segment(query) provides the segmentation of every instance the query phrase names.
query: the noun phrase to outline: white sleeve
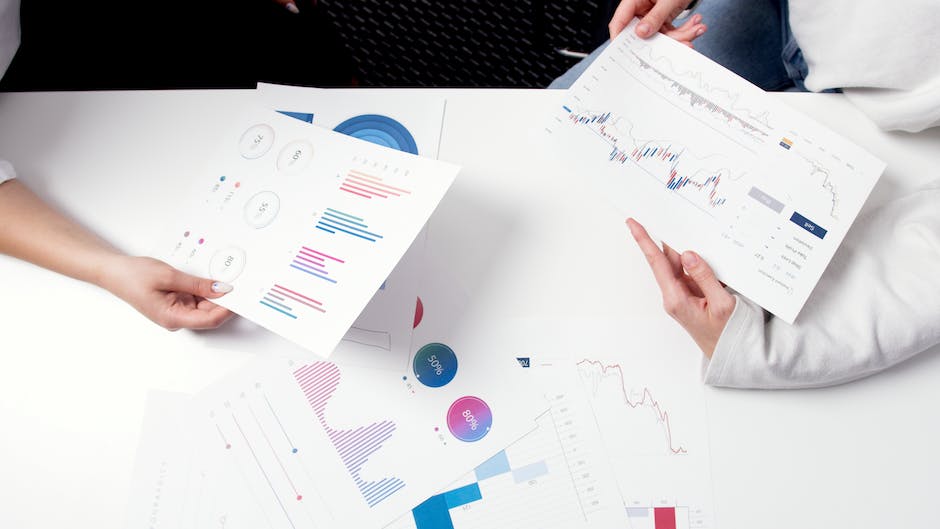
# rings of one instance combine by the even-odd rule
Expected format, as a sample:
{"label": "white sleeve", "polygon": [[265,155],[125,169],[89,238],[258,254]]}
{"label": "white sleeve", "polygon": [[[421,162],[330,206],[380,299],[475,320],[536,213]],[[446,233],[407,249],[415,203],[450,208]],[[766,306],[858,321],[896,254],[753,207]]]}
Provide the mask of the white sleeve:
{"label": "white sleeve", "polygon": [[20,6],[19,0],[0,0],[0,78],[2,78],[14,56],[20,43],[20,26],[19,22]]}
{"label": "white sleeve", "polygon": [[8,162],[4,160],[0,160],[0,184],[8,180],[15,178],[16,176],[13,166]]}
{"label": "white sleeve", "polygon": [[856,221],[795,323],[790,325],[770,315],[748,300],[738,296],[735,309],[705,370],[705,383],[718,386],[777,389],[826,386],[847,382],[878,372],[940,343],[940,275],[936,272],[940,257],[940,185],[939,181],[911,195],[893,202]]}
{"label": "white sleeve", "polygon": [[938,75],[913,88],[906,90],[867,88],[844,89],[845,96],[866,114],[883,130],[901,130],[909,132],[917,132],[933,127],[940,126],[940,73]]}

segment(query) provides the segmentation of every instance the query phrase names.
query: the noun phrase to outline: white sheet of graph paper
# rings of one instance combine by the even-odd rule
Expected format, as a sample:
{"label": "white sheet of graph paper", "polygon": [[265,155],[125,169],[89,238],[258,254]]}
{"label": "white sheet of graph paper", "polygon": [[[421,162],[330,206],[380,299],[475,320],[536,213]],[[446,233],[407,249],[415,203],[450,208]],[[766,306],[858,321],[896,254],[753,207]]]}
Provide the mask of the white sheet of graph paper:
{"label": "white sheet of graph paper", "polygon": [[603,191],[625,217],[632,216],[678,251],[695,250],[707,260],[722,281],[786,321],[793,323],[885,167],[882,161],[817,122],[783,104],[741,78],[690,49],[660,34],[645,40],[635,35],[635,22],[620,34],[563,96],[547,129],[568,166]]}
{"label": "white sheet of graph paper", "polygon": [[241,115],[209,153],[207,165],[194,175],[194,187],[161,222],[167,227],[153,254],[185,272],[233,284],[234,290],[216,302],[323,357],[329,356],[414,240],[456,176],[458,166],[413,155],[332,132],[260,107]]}

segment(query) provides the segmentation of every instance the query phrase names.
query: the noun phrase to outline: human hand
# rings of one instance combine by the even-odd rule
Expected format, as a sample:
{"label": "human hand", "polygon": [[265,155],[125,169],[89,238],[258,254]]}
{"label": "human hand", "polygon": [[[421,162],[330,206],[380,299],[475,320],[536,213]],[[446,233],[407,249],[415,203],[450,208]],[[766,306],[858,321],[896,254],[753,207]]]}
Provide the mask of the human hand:
{"label": "human hand", "polygon": [[701,16],[697,14],[692,16],[680,26],[676,27],[672,23],[679,14],[690,4],[690,0],[621,0],[608,26],[611,41],[637,16],[643,17],[636,29],[637,35],[643,38],[649,37],[658,31],[690,47],[694,39],[705,33],[707,26],[703,24]]}
{"label": "human hand", "polygon": [[726,291],[706,262],[694,252],[689,251],[679,254],[664,243],[662,251],[650,237],[642,225],[631,218],[626,221],[632,235],[646,258],[662,293],[664,310],[688,332],[706,356],[710,358],[725,327],[736,305],[736,298]]}
{"label": "human hand", "polygon": [[152,258],[115,255],[102,269],[101,285],[128,303],[152,321],[170,330],[177,330],[181,328],[196,329],[210,329],[218,327],[235,314],[209,300],[219,297],[232,290],[231,285],[189,275],[180,271],[161,261]]}
{"label": "human hand", "polygon": [[293,0],[272,0],[276,3],[280,5],[286,9],[290,12],[294,14],[299,14],[299,10],[297,6]]}

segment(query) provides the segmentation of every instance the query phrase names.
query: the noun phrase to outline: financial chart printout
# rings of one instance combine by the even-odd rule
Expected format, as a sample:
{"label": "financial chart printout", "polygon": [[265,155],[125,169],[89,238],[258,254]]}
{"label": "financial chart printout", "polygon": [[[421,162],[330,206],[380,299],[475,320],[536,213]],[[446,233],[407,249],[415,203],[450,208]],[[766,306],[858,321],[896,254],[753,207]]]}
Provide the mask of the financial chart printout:
{"label": "financial chart printout", "polygon": [[433,359],[419,350],[414,359],[425,391],[414,390],[403,383],[402,376],[381,370],[344,366],[325,361],[295,361],[259,357],[184,402],[152,401],[153,414],[145,423],[128,513],[132,525],[154,527],[205,528],[217,522],[226,527],[289,529],[328,527],[382,528],[464,474],[538,427],[534,420],[550,406],[525,384],[518,384],[520,367],[512,358],[474,356],[436,344]]}
{"label": "financial chart printout", "polygon": [[322,356],[329,356],[410,246],[458,173],[458,167],[323,129],[273,111],[257,108],[245,113],[226,133],[202,173],[196,176],[191,193],[180,197],[178,213],[168,220],[155,255],[185,272],[233,284],[234,290],[216,302]]}
{"label": "financial chart printout", "polygon": [[[446,99],[412,92],[359,89],[323,89],[259,83],[257,91],[260,100],[271,109],[317,126],[393,149],[429,158],[437,158],[446,106]],[[341,364],[393,370],[399,370],[407,366],[418,286],[421,280],[426,242],[426,232],[419,235],[355,321],[333,353],[331,359]],[[353,177],[349,191],[357,191]]]}
{"label": "financial chart printout", "polygon": [[571,88],[557,106],[548,130],[576,173],[591,179],[623,214],[639,220],[659,239],[680,250],[696,250],[712,265],[720,280],[792,324],[884,169],[884,162],[694,51],[661,35],[641,40],[630,26],[621,33]]}
{"label": "financial chart printout", "polygon": [[686,334],[675,332],[675,324],[659,313],[649,317],[635,316],[627,319],[595,317],[589,322],[572,320],[570,326],[583,330],[567,340],[566,346],[575,354],[572,359],[605,447],[607,462],[615,476],[630,525],[634,529],[711,529],[722,527],[713,492],[711,445],[708,414],[708,392],[701,384],[699,367],[688,361],[696,346]]}

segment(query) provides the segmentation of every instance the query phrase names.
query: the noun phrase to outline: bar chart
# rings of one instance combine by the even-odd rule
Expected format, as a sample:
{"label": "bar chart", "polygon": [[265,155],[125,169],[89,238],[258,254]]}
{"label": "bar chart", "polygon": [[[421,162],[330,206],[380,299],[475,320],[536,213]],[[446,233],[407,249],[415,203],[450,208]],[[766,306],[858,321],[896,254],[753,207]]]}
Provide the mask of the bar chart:
{"label": "bar chart", "polygon": [[379,240],[383,239],[383,236],[372,231],[368,231],[369,225],[365,223],[365,219],[333,208],[326,208],[320,215],[315,229],[328,233],[332,235],[345,236],[374,243]]}
{"label": "bar chart", "polygon": [[343,180],[340,186],[340,190],[358,197],[368,199],[379,198],[386,199],[410,195],[411,191],[398,187],[392,186],[385,182],[383,178],[355,169],[351,169]]}
{"label": "bar chart", "polygon": [[386,477],[376,480],[366,480],[363,471],[371,456],[382,449],[383,444],[391,438],[396,429],[395,423],[389,420],[373,423],[353,429],[337,429],[329,425],[326,414],[327,405],[340,383],[342,377],[339,368],[334,364],[326,362],[319,362],[306,365],[294,371],[293,376],[304,393],[320,424],[329,438],[370,509],[405,487],[405,482],[396,477]]}
{"label": "bar chart", "polygon": [[331,271],[334,275],[339,267],[341,268],[345,261],[323,252],[311,248],[303,245],[297,253],[290,266],[295,269],[333,284],[337,283],[335,276],[331,276]]}

